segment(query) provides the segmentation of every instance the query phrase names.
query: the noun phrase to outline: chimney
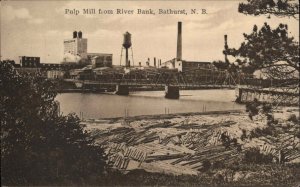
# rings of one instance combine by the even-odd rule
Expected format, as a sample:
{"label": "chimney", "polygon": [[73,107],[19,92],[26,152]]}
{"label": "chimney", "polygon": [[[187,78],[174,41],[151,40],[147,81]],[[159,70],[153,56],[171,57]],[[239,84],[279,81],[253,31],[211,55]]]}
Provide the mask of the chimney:
{"label": "chimney", "polygon": [[225,45],[224,44],[225,49],[228,49],[227,39],[227,35],[224,35],[224,39]]}
{"label": "chimney", "polygon": [[156,57],[154,57],[154,67],[156,67]]}
{"label": "chimney", "polygon": [[177,44],[177,60],[182,60],[182,22],[178,22],[178,29]]}

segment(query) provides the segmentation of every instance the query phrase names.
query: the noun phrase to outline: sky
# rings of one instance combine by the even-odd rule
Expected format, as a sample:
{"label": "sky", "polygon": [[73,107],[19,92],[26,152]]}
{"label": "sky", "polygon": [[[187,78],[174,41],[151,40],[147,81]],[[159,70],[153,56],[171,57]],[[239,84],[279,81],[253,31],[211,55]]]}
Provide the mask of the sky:
{"label": "sky", "polygon": [[[132,47],[135,66],[140,62],[144,65],[148,57],[153,61],[154,56],[163,62],[176,57],[177,27],[177,22],[182,21],[183,59],[193,61],[206,61],[223,60],[224,58],[222,51],[224,47],[224,34],[228,34],[228,43],[229,47],[239,47],[243,39],[243,33],[251,33],[254,24],[258,25],[259,29],[265,21],[275,29],[280,23],[288,24],[289,28],[289,35],[295,37],[298,42],[299,38],[299,21],[293,18],[280,18],[273,16],[269,19],[264,15],[255,17],[238,13],[238,4],[243,0],[219,1],[214,1],[210,0],[204,1],[50,1],[1,1],[1,59],[12,59],[17,62],[19,56],[40,56],[42,63],[60,63],[63,58],[63,40],[72,38],[72,32],[81,30],[83,33],[83,38],[88,38],[88,52],[103,53],[113,53],[113,64],[117,65],[120,64],[120,58],[123,39],[123,34],[127,31],[132,34]],[[152,9],[156,11],[156,15],[140,15],[136,14],[130,15],[105,15],[101,14],[91,15],[82,15],[82,9],[92,8],[104,10],[128,9]],[[188,13],[192,9],[206,9],[207,14],[169,15],[161,15],[157,14],[158,9],[186,9]],[[74,10],[72,9],[80,10],[81,14],[77,15],[65,14],[66,9]],[[124,64],[124,58],[121,63]]]}

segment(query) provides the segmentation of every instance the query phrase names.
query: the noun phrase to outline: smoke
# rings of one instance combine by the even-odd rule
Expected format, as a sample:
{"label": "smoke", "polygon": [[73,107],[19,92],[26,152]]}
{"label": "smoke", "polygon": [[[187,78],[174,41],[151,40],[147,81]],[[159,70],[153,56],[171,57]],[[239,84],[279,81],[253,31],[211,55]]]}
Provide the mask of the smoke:
{"label": "smoke", "polygon": [[78,55],[74,55],[70,53],[66,53],[65,55],[64,53],[63,62],[66,63],[78,63],[81,59],[82,58]]}

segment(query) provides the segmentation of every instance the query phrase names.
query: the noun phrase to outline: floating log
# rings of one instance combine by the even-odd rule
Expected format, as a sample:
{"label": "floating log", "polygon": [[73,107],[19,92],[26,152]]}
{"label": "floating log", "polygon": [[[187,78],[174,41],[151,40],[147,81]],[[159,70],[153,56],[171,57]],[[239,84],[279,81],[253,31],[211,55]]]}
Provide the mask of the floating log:
{"label": "floating log", "polygon": [[174,165],[186,160],[188,160],[192,157],[194,156],[191,154],[187,154],[187,155],[183,157],[178,159],[170,164],[173,164]]}
{"label": "floating log", "polygon": [[149,162],[160,160],[167,160],[179,158],[184,156],[186,154],[174,154],[170,155],[162,155],[148,156],[148,158],[144,161]]}

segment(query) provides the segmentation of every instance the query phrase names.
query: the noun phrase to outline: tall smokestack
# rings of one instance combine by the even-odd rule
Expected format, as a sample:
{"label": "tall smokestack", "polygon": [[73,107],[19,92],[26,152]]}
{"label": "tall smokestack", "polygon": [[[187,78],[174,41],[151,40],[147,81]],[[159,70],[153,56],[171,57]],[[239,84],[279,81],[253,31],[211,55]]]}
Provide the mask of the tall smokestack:
{"label": "tall smokestack", "polygon": [[224,44],[225,42],[224,48],[227,49],[228,49],[227,39],[227,35],[224,35]]}
{"label": "tall smokestack", "polygon": [[182,60],[182,22],[178,22],[178,29],[177,44],[177,60]]}
{"label": "tall smokestack", "polygon": [[156,67],[156,57],[154,57],[154,67]]}

